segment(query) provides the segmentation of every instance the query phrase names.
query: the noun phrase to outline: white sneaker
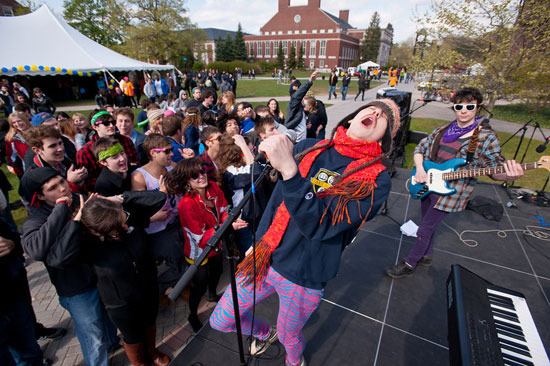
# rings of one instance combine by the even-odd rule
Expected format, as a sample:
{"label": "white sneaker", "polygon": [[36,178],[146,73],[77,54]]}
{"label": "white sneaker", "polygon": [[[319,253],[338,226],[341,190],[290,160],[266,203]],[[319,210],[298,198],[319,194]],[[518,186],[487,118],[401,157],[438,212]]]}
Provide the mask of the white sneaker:
{"label": "white sneaker", "polygon": [[260,340],[255,337],[253,339],[250,346],[250,354],[253,356],[261,355],[263,353],[270,347],[270,345],[278,339],[276,327],[271,327],[268,337],[264,340]]}

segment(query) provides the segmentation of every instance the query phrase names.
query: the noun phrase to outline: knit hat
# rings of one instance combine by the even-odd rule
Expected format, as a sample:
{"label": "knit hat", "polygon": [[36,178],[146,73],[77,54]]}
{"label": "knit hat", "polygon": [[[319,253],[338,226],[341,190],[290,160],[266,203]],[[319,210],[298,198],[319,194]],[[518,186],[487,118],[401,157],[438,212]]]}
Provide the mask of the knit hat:
{"label": "knit hat", "polygon": [[51,114],[46,112],[42,112],[37,114],[31,119],[31,124],[32,126],[36,126],[40,125],[45,121],[51,118],[55,119],[55,117]]}
{"label": "knit hat", "polygon": [[61,174],[58,171],[50,167],[40,167],[35,169],[29,170],[22,176],[21,181],[19,193],[32,206],[37,207],[37,192],[40,192],[43,185],[52,178]]}
{"label": "knit hat", "polygon": [[164,112],[160,109],[152,109],[148,111],[147,112],[147,119],[148,119],[150,123],[154,121],[158,118],[164,115]]}
{"label": "knit hat", "polygon": [[171,116],[171,115],[175,115],[175,112],[173,110],[169,109],[167,109],[164,113],[164,117]]}
{"label": "knit hat", "polygon": [[383,98],[374,100],[366,104],[362,109],[366,108],[370,106],[375,106],[381,108],[386,115],[388,119],[388,127],[382,139],[382,149],[385,154],[387,154],[391,152],[393,148],[393,139],[399,129],[400,125],[400,111],[399,106],[391,99],[387,98]]}

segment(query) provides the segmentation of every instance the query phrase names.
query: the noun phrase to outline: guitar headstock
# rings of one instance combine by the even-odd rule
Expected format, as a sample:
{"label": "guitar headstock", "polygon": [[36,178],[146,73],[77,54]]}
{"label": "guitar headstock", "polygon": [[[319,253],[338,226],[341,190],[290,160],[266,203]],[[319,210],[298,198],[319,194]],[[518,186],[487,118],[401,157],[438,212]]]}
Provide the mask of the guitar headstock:
{"label": "guitar headstock", "polygon": [[541,167],[542,167],[550,171],[550,156],[542,156],[539,160],[537,164]]}

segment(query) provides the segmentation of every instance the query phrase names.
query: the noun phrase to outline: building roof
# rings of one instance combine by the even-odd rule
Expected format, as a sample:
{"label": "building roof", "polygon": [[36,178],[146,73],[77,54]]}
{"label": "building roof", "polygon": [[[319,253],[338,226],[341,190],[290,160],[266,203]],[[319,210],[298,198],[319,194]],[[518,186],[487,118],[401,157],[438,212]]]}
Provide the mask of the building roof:
{"label": "building roof", "polygon": [[350,28],[354,28],[347,22],[346,22],[339,18],[321,9],[320,9],[321,11],[330,17],[330,18],[341,26],[341,28],[345,29]]}
{"label": "building roof", "polygon": [[[217,40],[218,38],[225,39],[226,40],[228,33],[233,40],[235,37],[236,32],[234,31],[225,30],[216,28],[202,28],[202,30],[206,33],[207,37],[207,39],[212,40]],[[251,34],[245,33],[243,31],[243,35],[249,35]]]}

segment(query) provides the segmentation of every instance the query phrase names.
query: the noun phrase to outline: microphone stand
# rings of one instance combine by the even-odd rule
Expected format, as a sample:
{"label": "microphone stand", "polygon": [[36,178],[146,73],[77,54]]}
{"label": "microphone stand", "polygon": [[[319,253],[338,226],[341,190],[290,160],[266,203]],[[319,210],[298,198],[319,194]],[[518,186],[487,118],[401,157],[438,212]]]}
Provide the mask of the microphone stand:
{"label": "microphone stand", "polygon": [[[223,237],[227,230],[238,217],[244,206],[252,196],[253,192],[251,187],[247,192],[239,204],[232,209],[227,218],[216,230],[214,234],[208,241],[205,248],[202,253],[186,271],[177,282],[168,296],[170,300],[175,301],[180,295],[196,273],[201,263],[207,258],[209,253],[216,248],[217,244]],[[245,366],[245,360],[240,319],[235,272],[235,256],[228,255],[230,271],[231,286],[236,329],[238,344],[240,361],[240,365]],[[253,187],[259,187],[266,176],[272,168],[269,163],[256,180]]]}

